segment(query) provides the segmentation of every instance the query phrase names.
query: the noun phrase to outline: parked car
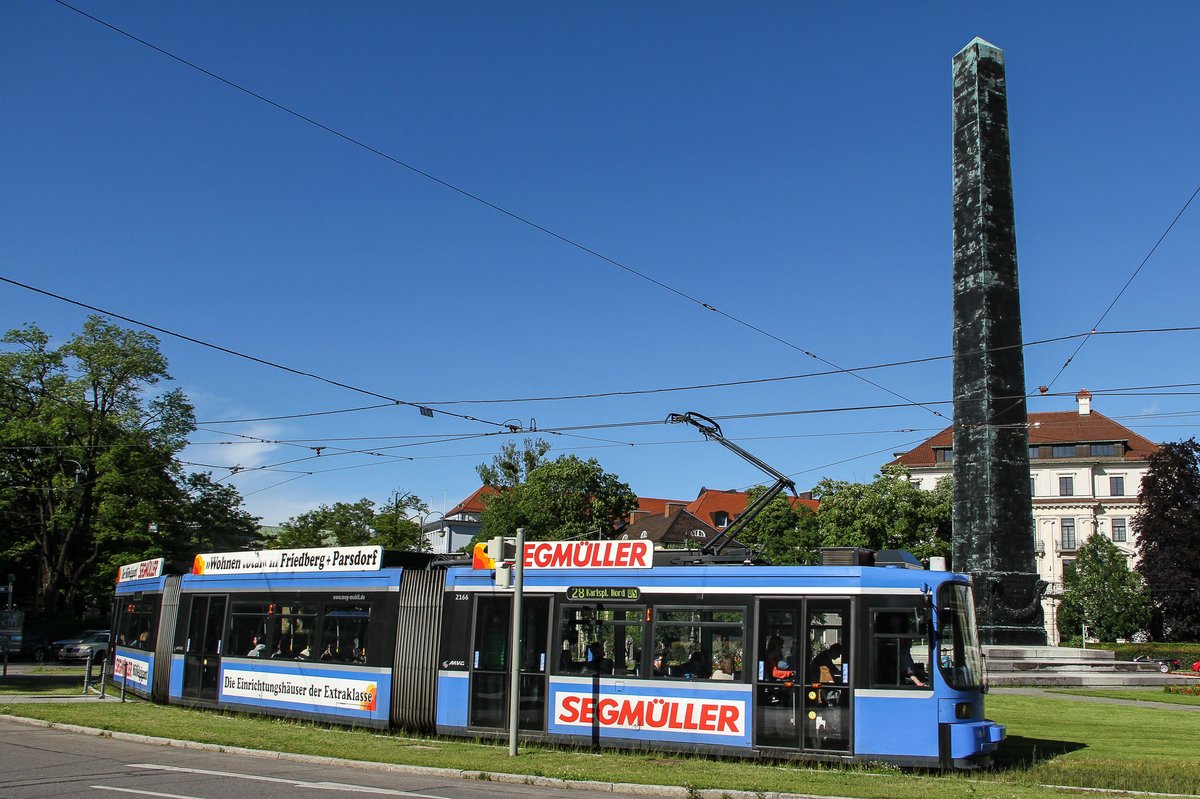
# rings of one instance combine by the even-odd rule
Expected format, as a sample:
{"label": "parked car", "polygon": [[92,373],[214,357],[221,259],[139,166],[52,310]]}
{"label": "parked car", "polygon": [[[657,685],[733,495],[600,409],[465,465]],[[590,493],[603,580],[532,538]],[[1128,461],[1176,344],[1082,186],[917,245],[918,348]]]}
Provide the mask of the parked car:
{"label": "parked car", "polygon": [[1139,655],[1134,658],[1134,662],[1153,662],[1158,663],[1160,672],[1167,673],[1180,669],[1180,662],[1178,658],[1168,657],[1157,657],[1145,655]]}
{"label": "parked car", "polygon": [[76,643],[68,645],[62,648],[58,655],[58,660],[85,660],[90,657],[97,662],[103,660],[107,655],[109,644],[109,633],[105,631],[88,636]]}
{"label": "parked car", "polygon": [[61,659],[61,654],[65,647],[77,645],[85,639],[98,634],[108,632],[104,629],[96,628],[94,629],[85,629],[74,635],[54,641],[50,645],[50,655],[57,659]]}

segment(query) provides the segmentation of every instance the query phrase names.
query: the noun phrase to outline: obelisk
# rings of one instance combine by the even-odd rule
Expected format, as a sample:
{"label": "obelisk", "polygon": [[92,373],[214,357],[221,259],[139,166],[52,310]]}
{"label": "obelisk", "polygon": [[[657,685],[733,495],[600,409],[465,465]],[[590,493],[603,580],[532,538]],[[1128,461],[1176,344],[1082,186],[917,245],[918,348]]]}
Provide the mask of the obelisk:
{"label": "obelisk", "polygon": [[953,128],[954,317],[953,570],[972,574],[981,642],[986,644],[1045,645],[1046,639],[1034,550],[1024,376],[1004,60],[1003,51],[977,37],[953,58]]}

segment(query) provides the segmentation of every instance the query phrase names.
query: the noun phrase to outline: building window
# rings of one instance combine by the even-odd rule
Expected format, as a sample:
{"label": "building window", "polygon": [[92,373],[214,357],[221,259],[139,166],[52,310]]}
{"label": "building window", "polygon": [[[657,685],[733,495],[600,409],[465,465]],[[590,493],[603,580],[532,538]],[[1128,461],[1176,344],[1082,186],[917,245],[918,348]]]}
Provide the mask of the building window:
{"label": "building window", "polygon": [[1062,550],[1067,551],[1074,551],[1076,548],[1075,518],[1062,518],[1060,521],[1060,545]]}
{"label": "building window", "polygon": [[1123,543],[1127,541],[1127,520],[1124,518],[1114,518],[1112,521],[1112,540],[1116,543]]}
{"label": "building window", "polygon": [[1036,445],[1031,445],[1028,449],[1028,455],[1029,459],[1037,459],[1041,457],[1040,452],[1040,447]]}
{"label": "building window", "polygon": [[1057,458],[1071,458],[1076,457],[1076,446],[1073,444],[1063,444],[1061,445],[1054,445],[1052,448],[1052,457]]}
{"label": "building window", "polygon": [[1036,479],[1031,476],[1030,479],[1030,494],[1031,498],[1036,496]]}
{"label": "building window", "polygon": [[1109,480],[1110,486],[1110,496],[1125,496],[1125,485],[1124,476],[1110,476]]}
{"label": "building window", "polygon": [[730,515],[724,511],[718,511],[713,515],[714,525],[717,529],[723,529],[729,525],[730,521]]}
{"label": "building window", "polygon": [[1058,477],[1059,489],[1059,496],[1067,497],[1074,496],[1074,478],[1070,475],[1066,475]]}
{"label": "building window", "polygon": [[1090,445],[1090,454],[1097,457],[1110,456],[1115,456],[1118,454],[1117,449],[1117,444],[1113,443],[1106,443],[1104,444],[1094,444]]}
{"label": "building window", "polygon": [[1064,580],[1070,575],[1075,575],[1075,563],[1074,559],[1064,559],[1062,562]]}
{"label": "building window", "polygon": [[943,449],[935,449],[935,457],[938,462],[952,463],[954,459],[954,453],[952,448],[947,448]]}

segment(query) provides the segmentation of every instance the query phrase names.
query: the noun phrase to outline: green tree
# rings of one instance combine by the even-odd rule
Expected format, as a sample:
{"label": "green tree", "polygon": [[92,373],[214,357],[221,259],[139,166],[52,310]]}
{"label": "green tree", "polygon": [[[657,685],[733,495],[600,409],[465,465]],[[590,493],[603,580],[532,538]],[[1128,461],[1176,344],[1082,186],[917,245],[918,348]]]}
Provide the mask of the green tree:
{"label": "green tree", "polygon": [[322,504],[318,508],[295,516],[283,523],[275,545],[286,548],[306,548],[332,546],[364,546],[374,535],[375,503],[366,497],[354,503],[336,502],[331,505]]}
{"label": "green tree", "polygon": [[606,536],[637,507],[637,498],[631,489],[614,474],[605,472],[595,459],[582,460],[575,455],[564,455],[534,468],[522,483],[504,488],[497,493],[485,497],[480,532],[472,543],[496,536],[511,536],[518,527],[524,527],[528,540],[557,540],[596,535]]}
{"label": "green tree", "polygon": [[545,454],[551,449],[551,445],[543,439],[525,438],[519,450],[516,443],[511,441],[505,442],[490,464],[481,464],[476,467],[476,471],[484,485],[494,487],[512,487],[525,482],[529,473],[546,462]]}
{"label": "green tree", "polygon": [[1077,554],[1074,571],[1066,574],[1064,581],[1064,593],[1058,612],[1057,621],[1060,637],[1069,637],[1081,633],[1081,625],[1087,624],[1092,635],[1104,641],[1114,641],[1119,638],[1127,638],[1146,628],[1150,620],[1150,601],[1142,577],[1129,570],[1125,557],[1115,545],[1102,535],[1094,534],[1081,545]]}
{"label": "green tree", "polygon": [[[60,347],[52,347],[49,336],[34,324],[8,331],[0,355],[0,541],[0,558],[15,572],[34,575],[34,611],[45,614],[80,613],[87,606],[100,606],[111,592],[112,564],[159,556],[174,559],[192,554],[181,550],[188,538],[182,527],[197,497],[175,457],[194,428],[193,408],[180,390],[153,393],[160,382],[171,379],[157,339],[148,333],[123,329],[99,317],[90,317],[79,332]],[[240,513],[236,494],[206,492],[210,511],[232,521]]]}
{"label": "green tree", "polygon": [[429,513],[429,507],[422,499],[414,495],[397,493],[381,506],[375,517],[374,526],[375,533],[371,543],[380,545],[387,549],[416,551],[428,548],[428,543],[422,535],[421,526],[413,517],[419,517]]}
{"label": "green tree", "polygon": [[1145,579],[1153,599],[1154,611],[1151,630],[1156,638],[1173,641],[1192,641],[1200,639],[1200,447],[1194,439],[1164,444],[1150,459],[1148,471],[1143,478],[1139,495],[1139,509],[1134,521],[1140,558],[1137,569]]}
{"label": "green tree", "polygon": [[910,480],[908,470],[900,466],[885,466],[870,484],[823,479],[812,490],[820,504],[816,516],[821,546],[832,547],[854,546],[873,550],[890,549],[907,550],[920,559],[950,555],[950,507],[952,485],[949,479],[941,480],[934,491],[923,491]]}
{"label": "green tree", "polygon": [[[738,538],[756,555],[775,565],[813,565],[817,563],[821,539],[816,514],[805,505],[794,506],[787,495],[781,493],[775,497],[759,514],[748,523]],[[752,503],[768,489],[764,486],[757,486],[749,490],[747,505]]]}
{"label": "green tree", "polygon": [[391,549],[419,550],[423,543],[419,525],[410,518],[411,514],[428,512],[427,505],[416,496],[407,495],[395,495],[376,512],[374,502],[364,497],[355,503],[335,502],[298,515],[283,523],[279,535],[272,541],[272,545],[285,548],[306,548],[332,546],[357,546],[376,545]]}

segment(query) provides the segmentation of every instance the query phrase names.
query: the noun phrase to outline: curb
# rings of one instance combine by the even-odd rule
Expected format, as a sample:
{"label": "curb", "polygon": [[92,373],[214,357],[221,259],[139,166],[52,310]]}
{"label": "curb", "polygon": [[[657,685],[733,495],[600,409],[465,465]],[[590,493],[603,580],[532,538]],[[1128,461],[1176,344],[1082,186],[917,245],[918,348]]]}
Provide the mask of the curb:
{"label": "curb", "polygon": [[32,726],[135,743],[221,753],[228,753],[273,760],[357,768],[379,772],[417,775],[469,781],[486,781],[547,787],[686,799],[853,799],[826,795],[762,792],[722,789],[694,789],[685,787],[575,780],[496,772],[393,764],[254,749],[242,747],[203,743],[106,730],[5,714],[0,714],[0,719]]}

